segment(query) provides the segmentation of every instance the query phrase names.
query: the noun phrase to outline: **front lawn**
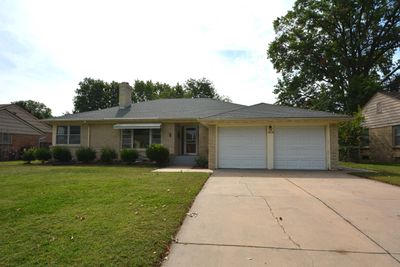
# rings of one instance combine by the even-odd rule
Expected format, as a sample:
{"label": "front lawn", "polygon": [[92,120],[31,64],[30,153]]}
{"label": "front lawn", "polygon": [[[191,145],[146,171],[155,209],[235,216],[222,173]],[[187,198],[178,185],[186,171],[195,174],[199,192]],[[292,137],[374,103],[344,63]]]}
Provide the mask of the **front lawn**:
{"label": "front lawn", "polygon": [[367,164],[360,163],[344,162],[340,162],[340,166],[347,167],[356,168],[370,170],[374,172],[352,172],[352,174],[359,176],[376,180],[387,183],[400,186],[400,164],[379,164],[375,163]]}
{"label": "front lawn", "polygon": [[59,265],[68,266],[72,265],[107,266],[113,265],[134,266],[151,266],[158,265],[170,242],[171,238],[178,229],[189,207],[209,175],[202,173],[152,173],[150,168],[122,166],[54,166],[26,165],[14,162],[1,162],[0,170],[0,265],[5,266]]}

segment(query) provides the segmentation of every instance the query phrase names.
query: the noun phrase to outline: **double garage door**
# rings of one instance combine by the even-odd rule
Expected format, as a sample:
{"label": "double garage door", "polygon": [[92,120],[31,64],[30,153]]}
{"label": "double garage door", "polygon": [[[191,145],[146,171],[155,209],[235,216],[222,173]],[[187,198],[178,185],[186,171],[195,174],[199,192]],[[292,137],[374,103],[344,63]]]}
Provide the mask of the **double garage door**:
{"label": "double garage door", "polygon": [[[273,153],[268,153],[274,157],[272,158],[274,169],[326,169],[325,130],[324,126],[317,126],[315,127],[275,127],[273,137]],[[220,127],[218,130],[218,168],[257,168],[262,169],[267,168],[267,154],[268,149],[267,144],[267,136],[266,127]]]}

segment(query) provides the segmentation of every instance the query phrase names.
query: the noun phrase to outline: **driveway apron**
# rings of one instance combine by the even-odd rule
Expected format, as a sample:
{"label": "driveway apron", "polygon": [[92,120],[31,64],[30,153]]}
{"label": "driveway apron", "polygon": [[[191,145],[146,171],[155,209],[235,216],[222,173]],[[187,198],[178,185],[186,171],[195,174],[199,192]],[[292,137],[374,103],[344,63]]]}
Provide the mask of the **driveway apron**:
{"label": "driveway apron", "polygon": [[218,170],[212,175],[196,199],[176,238],[164,266],[400,266],[400,187],[355,177],[342,172],[314,171],[270,171]]}

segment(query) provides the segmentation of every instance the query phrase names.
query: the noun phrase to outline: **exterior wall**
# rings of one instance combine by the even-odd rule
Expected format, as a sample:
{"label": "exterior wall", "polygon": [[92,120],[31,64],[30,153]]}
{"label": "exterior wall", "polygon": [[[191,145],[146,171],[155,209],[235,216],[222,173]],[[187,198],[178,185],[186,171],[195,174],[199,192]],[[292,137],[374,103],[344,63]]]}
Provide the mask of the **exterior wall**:
{"label": "exterior wall", "polygon": [[7,145],[0,145],[0,160],[8,160],[19,159],[20,153],[23,148],[38,147],[39,147],[39,142],[40,136],[36,135],[20,134],[11,134],[11,144]]}
{"label": "exterior wall", "polygon": [[[386,126],[388,127],[372,128],[369,129],[369,156],[370,160],[377,162],[390,162],[398,160],[400,156],[400,148],[393,146],[393,130],[392,126]],[[363,152],[366,153],[368,152]]]}
{"label": "exterior wall", "polygon": [[199,145],[198,150],[199,157],[200,156],[208,158],[208,128],[201,124],[199,124],[199,128],[198,141]]}
{"label": "exterior wall", "polygon": [[[400,125],[400,100],[384,94],[382,93],[377,93],[365,106],[362,111],[365,121],[364,126],[368,128],[375,128],[389,126]],[[377,113],[377,104],[380,103],[382,113]]]}
{"label": "exterior wall", "polygon": [[81,127],[81,146],[89,146],[93,148],[97,151],[97,156],[99,156],[101,148],[106,147],[112,148],[118,152],[120,149],[120,130],[113,129],[113,124],[91,124],[90,127],[90,135],[89,139],[90,143],[89,145],[87,141],[88,139],[88,134],[89,130],[86,125]]}
{"label": "exterior wall", "polygon": [[216,169],[217,165],[216,158],[217,160],[217,148],[216,150],[217,144],[217,129],[215,125],[209,125],[208,130],[208,167],[211,169]]}
{"label": "exterior wall", "polygon": [[330,148],[329,146],[330,159],[328,158],[330,161],[330,169],[333,170],[337,169],[339,158],[339,154],[338,135],[338,128],[337,124],[330,124],[329,127],[329,140]]}

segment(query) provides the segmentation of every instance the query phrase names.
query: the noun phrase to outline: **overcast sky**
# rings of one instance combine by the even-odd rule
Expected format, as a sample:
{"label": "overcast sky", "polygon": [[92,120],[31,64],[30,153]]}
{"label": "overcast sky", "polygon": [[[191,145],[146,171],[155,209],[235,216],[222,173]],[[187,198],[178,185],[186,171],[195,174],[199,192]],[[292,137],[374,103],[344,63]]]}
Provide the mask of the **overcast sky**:
{"label": "overcast sky", "polygon": [[206,77],[214,82],[219,94],[229,96],[234,102],[242,104],[255,104],[261,102],[274,103],[273,87],[277,80],[277,76],[266,54],[267,45],[274,37],[272,22],[277,17],[285,14],[293,4],[292,0],[280,1],[253,0],[231,1],[177,1],[173,0],[163,1],[53,1],[2,1],[0,3],[0,103],[30,99],[42,102],[51,108],[54,116],[73,109],[72,99],[79,82],[85,77],[99,78],[108,81],[126,81],[132,84],[135,79],[164,82],[172,84],[183,83],[186,79]]}

